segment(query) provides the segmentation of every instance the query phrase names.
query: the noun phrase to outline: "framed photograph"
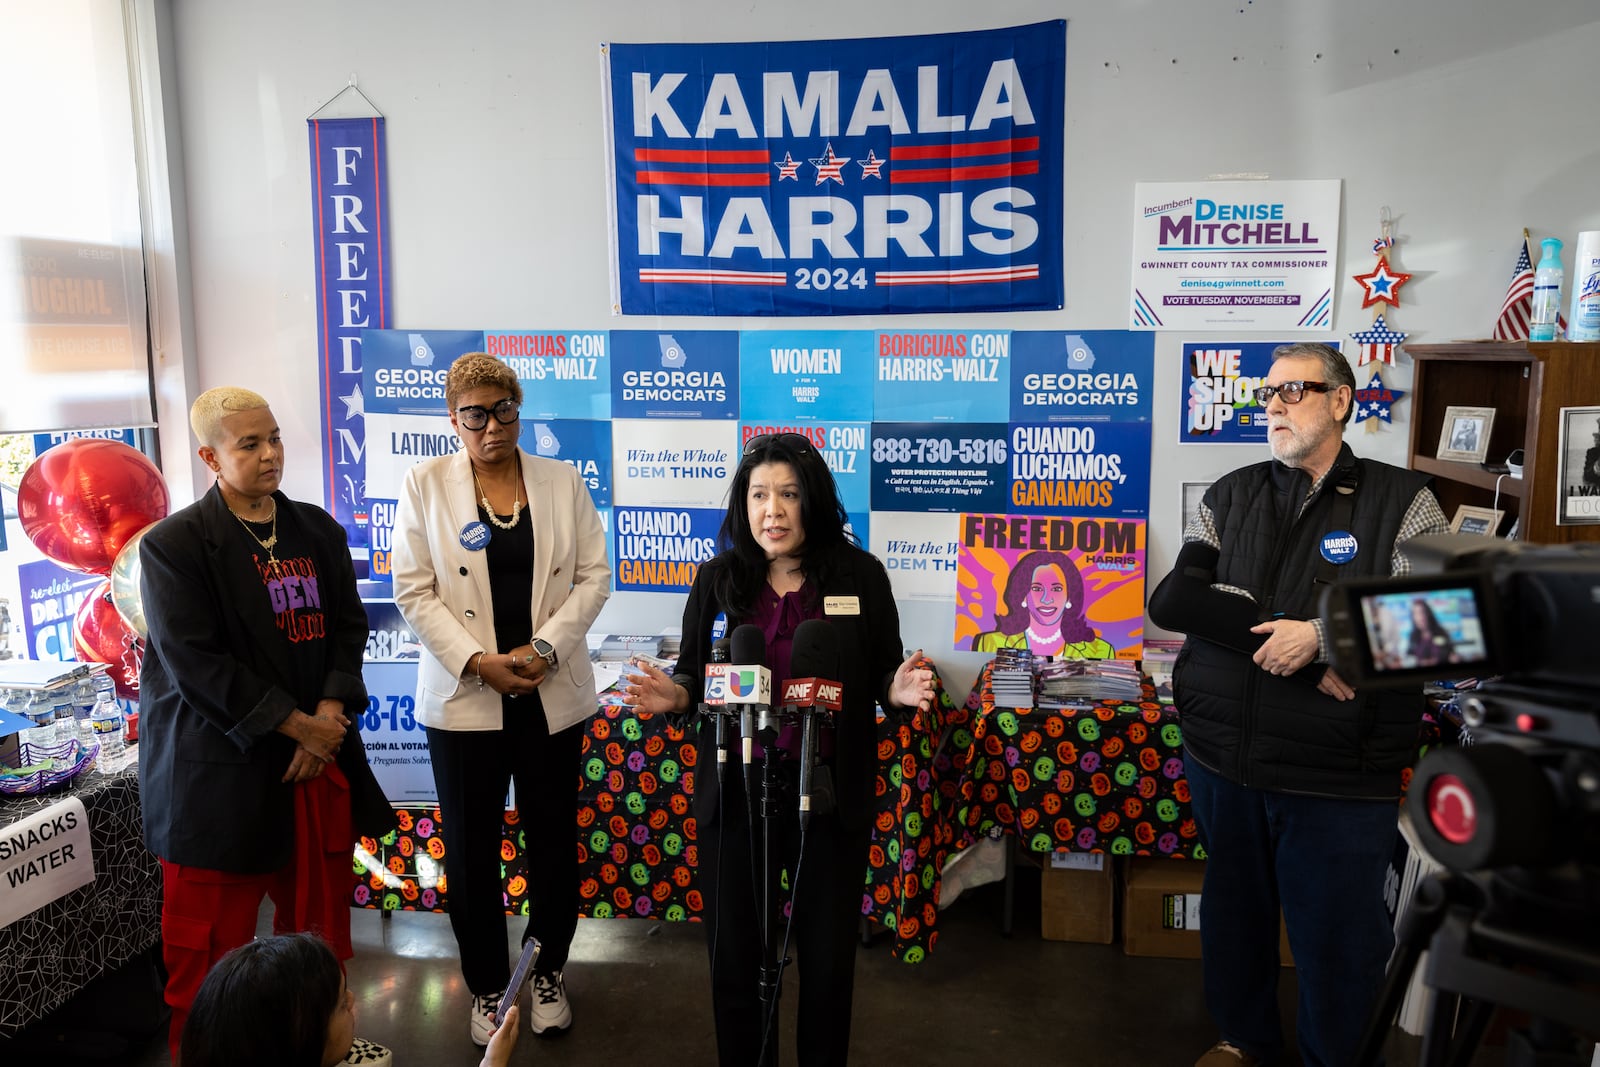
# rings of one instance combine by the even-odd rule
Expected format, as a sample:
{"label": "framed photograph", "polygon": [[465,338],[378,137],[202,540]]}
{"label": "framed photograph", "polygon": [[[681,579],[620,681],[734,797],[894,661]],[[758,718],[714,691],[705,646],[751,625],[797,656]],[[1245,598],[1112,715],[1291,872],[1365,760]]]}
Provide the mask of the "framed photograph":
{"label": "framed photograph", "polygon": [[1600,525],[1600,407],[1561,407],[1559,415],[1560,488],[1557,497],[1557,525]]}
{"label": "framed photograph", "polygon": [[1450,526],[1450,532],[1455,533],[1494,537],[1504,514],[1502,510],[1463,505],[1458,508]]}
{"label": "framed photograph", "polygon": [[1180,544],[1183,531],[1187,530],[1190,523],[1196,516],[1206,490],[1211,486],[1212,482],[1182,482],[1181,487],[1181,514]]}
{"label": "framed photograph", "polygon": [[1450,406],[1446,410],[1436,457],[1441,460],[1460,461],[1478,463],[1486,458],[1495,412],[1493,408]]}

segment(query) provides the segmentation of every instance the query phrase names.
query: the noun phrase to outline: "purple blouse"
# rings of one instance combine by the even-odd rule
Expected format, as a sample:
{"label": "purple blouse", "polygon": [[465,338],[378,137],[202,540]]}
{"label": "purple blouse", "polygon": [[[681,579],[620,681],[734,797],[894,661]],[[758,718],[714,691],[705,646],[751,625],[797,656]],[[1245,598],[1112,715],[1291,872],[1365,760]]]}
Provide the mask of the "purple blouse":
{"label": "purple blouse", "polygon": [[[802,621],[823,618],[820,598],[810,598],[809,581],[796,591],[780,595],[768,584],[763,583],[762,590],[747,622],[760,628],[764,633],[767,665],[772,671],[774,695],[780,694],[791,675],[794,634]],[[780,729],[778,747],[785,757],[798,758],[801,752],[802,732],[800,723],[783,723]],[[831,727],[823,727],[819,734],[819,756],[831,756],[833,747],[833,731]],[[805,604],[809,598],[814,602],[809,610]]]}

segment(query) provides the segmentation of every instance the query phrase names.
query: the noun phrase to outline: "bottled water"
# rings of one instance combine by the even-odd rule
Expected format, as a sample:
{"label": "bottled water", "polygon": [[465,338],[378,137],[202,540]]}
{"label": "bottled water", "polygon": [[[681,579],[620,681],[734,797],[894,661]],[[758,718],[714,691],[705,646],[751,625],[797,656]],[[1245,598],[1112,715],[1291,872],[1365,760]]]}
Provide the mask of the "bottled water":
{"label": "bottled water", "polygon": [[14,709],[35,724],[22,732],[22,740],[35,748],[54,745],[59,740],[55,720],[56,709],[51,697],[46,693],[34,691],[25,693],[25,698],[19,708]]}
{"label": "bottled water", "polygon": [[112,693],[103,691],[98,693],[91,715],[91,722],[95,739],[99,741],[101,748],[100,757],[102,761],[121,754],[124,748],[124,724],[122,712]]}
{"label": "bottled water", "polygon": [[72,719],[76,735],[80,741],[86,743],[92,736],[92,710],[96,700],[96,691],[94,681],[90,678],[81,678],[74,684],[72,698]]}

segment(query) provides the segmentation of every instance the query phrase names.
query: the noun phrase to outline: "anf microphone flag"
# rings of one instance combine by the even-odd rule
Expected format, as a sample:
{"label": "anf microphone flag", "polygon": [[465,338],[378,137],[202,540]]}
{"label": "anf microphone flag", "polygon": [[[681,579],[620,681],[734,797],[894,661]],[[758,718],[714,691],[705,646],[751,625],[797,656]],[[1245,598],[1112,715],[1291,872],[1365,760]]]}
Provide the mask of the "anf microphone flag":
{"label": "anf microphone flag", "polygon": [[1063,299],[1062,248],[1065,21],[917,37],[752,43],[612,44],[602,47],[610,182],[614,313],[659,315],[808,315],[1059,309]]}

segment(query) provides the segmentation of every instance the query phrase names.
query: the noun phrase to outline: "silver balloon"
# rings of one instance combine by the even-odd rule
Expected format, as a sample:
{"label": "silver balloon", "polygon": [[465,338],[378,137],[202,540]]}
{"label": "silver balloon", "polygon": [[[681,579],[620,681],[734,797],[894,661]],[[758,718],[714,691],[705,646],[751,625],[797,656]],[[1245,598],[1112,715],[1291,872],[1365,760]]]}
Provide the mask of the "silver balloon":
{"label": "silver balloon", "polygon": [[151,523],[132,537],[118,552],[109,575],[112,601],[126,625],[143,638],[148,638],[148,628],[144,613],[140,591],[140,568],[139,548],[143,537],[156,523]]}

